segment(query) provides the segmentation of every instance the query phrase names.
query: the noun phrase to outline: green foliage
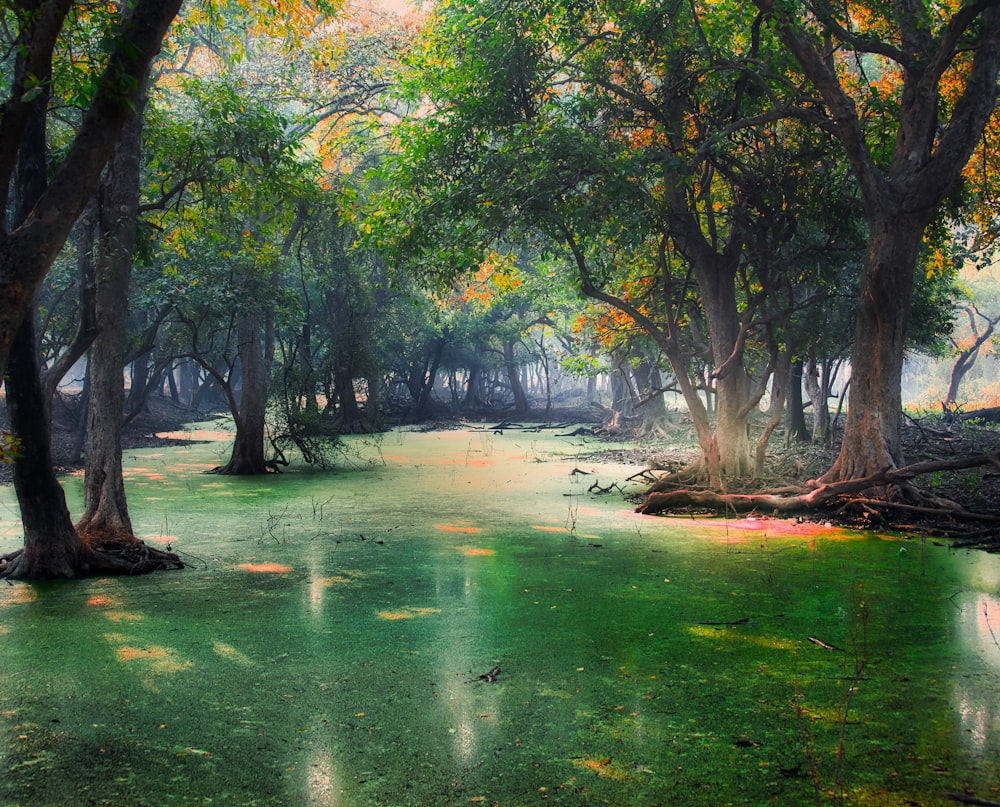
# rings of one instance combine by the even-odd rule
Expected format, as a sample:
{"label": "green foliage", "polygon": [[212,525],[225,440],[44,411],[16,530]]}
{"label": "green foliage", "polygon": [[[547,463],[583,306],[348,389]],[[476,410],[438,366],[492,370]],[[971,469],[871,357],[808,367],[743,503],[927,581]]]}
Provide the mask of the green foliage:
{"label": "green foliage", "polygon": [[11,464],[21,454],[21,446],[19,438],[7,431],[3,431],[0,435],[0,463]]}
{"label": "green foliage", "polygon": [[[702,306],[702,295],[730,282],[747,322],[769,317],[784,322],[781,340],[830,341],[844,332],[843,316],[828,321],[828,336],[818,334],[813,314],[852,282],[841,275],[857,273],[861,245],[860,216],[831,140],[814,128],[779,119],[772,106],[788,89],[778,75],[789,66],[787,53],[753,22],[753,7],[733,7],[731,14],[696,15],[688,4],[674,2],[668,9],[622,3],[496,3],[486,0],[438,7],[415,54],[403,91],[412,104],[422,103],[427,112],[399,125],[398,150],[384,161],[361,228],[366,241],[430,283],[445,286],[485,265],[499,244],[534,243],[561,268],[559,282],[616,304],[633,320],[633,331],[616,330],[624,338],[635,338],[637,326],[661,344],[673,339],[693,376],[704,377],[704,343],[715,325]],[[766,365],[768,349],[761,331],[745,342],[747,364]],[[729,251],[742,257],[736,277],[728,278],[706,267]]]}

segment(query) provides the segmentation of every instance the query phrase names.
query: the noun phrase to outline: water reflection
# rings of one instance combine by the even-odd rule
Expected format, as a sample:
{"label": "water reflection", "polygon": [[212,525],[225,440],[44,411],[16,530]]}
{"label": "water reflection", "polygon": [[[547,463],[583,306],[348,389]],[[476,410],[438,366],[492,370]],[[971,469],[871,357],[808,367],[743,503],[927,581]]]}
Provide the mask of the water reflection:
{"label": "water reflection", "polygon": [[341,785],[331,752],[326,749],[317,749],[313,748],[307,755],[304,768],[305,780],[303,791],[306,796],[306,804],[318,807],[336,807],[343,803],[340,798],[340,789]]}
{"label": "water reflection", "polygon": [[490,563],[489,556],[463,553],[466,559],[458,569],[438,567],[435,576],[435,593],[442,605],[441,614],[435,619],[430,652],[436,658],[437,676],[440,683],[438,697],[448,711],[447,728],[456,770],[464,770],[475,763],[492,740],[497,721],[497,705],[495,697],[500,690],[479,677],[496,666],[496,635],[490,614],[497,605],[488,601],[488,593],[484,593],[482,566]]}
{"label": "water reflection", "polygon": [[955,678],[954,698],[955,710],[958,717],[959,741],[971,751],[983,755],[1000,751],[1000,639],[1000,599],[984,593],[970,593],[962,598],[961,606],[957,618],[961,652],[956,666],[961,673]]}

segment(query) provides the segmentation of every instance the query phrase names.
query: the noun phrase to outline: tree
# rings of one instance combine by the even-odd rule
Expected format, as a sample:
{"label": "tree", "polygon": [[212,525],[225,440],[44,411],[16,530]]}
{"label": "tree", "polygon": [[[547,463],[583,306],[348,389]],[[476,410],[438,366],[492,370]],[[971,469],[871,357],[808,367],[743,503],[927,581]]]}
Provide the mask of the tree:
{"label": "tree", "polygon": [[[143,77],[180,5],[180,0],[134,0],[122,14],[104,42],[106,60],[101,73],[94,76],[93,92],[78,130],[46,188],[21,223],[0,229],[0,369],[4,369],[15,331],[27,315],[45,275],[94,191],[135,101]],[[50,75],[53,58],[61,37],[66,36],[67,21],[74,4],[68,0],[23,0],[8,5],[3,12],[6,27],[17,31],[17,52],[26,54],[21,68],[14,72],[0,120],[0,189],[5,204],[10,195],[17,154],[28,136],[27,124],[31,102],[43,88],[37,82]]]}
{"label": "tree", "polygon": [[992,315],[984,313],[971,301],[960,307],[962,312],[966,315],[970,336],[965,340],[959,342],[956,334],[949,338],[954,350],[955,358],[950,375],[948,389],[942,404],[946,411],[956,405],[958,398],[958,391],[962,381],[975,364],[984,345],[992,339],[995,328],[1000,321],[1000,314]]}
{"label": "tree", "polygon": [[[173,319],[187,330],[185,358],[196,360],[224,393],[237,428],[231,461],[218,470],[227,473],[264,473],[273,463],[265,458],[265,422],[275,350],[282,322],[309,309],[313,301],[299,298],[302,258],[316,256],[313,217],[321,203],[317,186],[333,184],[320,171],[350,171],[362,158],[359,133],[371,134],[382,111],[376,99],[388,81],[389,49],[401,39],[400,26],[362,11],[350,19],[335,18],[333,4],[291,4],[294,14],[289,19],[240,3],[216,19],[197,18],[188,32],[192,62],[197,55],[198,75],[177,77],[171,119],[164,122],[156,167],[171,196],[155,220],[165,234],[161,285],[168,291],[161,305],[174,307]],[[352,368],[340,364],[336,397],[346,410],[354,406]],[[299,332],[309,337],[296,348],[285,338],[281,344],[284,358],[309,362],[313,322]],[[297,387],[296,376],[307,381],[308,369],[281,367],[283,392]],[[280,409],[290,417],[285,436],[302,433],[289,405]],[[324,302],[338,306],[333,291]],[[308,223],[312,241],[303,237]],[[356,410],[348,419],[358,423]]]}
{"label": "tree", "polygon": [[[770,105],[782,83],[786,56],[744,6],[726,15],[702,13],[693,4],[638,5],[608,1],[580,7],[564,3],[498,3],[483,1],[443,6],[422,51],[411,96],[434,110],[402,126],[400,148],[369,224],[396,256],[435,274],[455,276],[478,264],[499,237],[512,242],[541,237],[566,257],[571,280],[585,295],[619,309],[654,340],[669,361],[692,416],[704,459],[698,470],[716,485],[752,474],[750,420],[780,355],[780,343],[765,333],[774,317],[781,263],[767,260],[795,235],[800,209],[825,205],[844,185],[801,182],[801,172],[837,171],[827,134],[782,118]],[[714,422],[700,395],[706,385],[716,401]]]}
{"label": "tree", "polygon": [[[25,535],[24,549],[2,558],[3,573],[7,576],[28,579],[74,576],[81,573],[116,573],[150,571],[155,568],[182,567],[183,563],[174,555],[149,549],[133,539],[124,546],[84,541],[73,527],[63,493],[51,465],[48,414],[39,372],[34,334],[34,316],[30,310],[22,321],[7,350],[9,357],[7,385],[9,414],[22,448],[14,460],[14,477]],[[30,77],[39,84],[29,100],[19,99],[23,140],[17,150],[13,185],[15,234],[27,225],[42,205],[47,193],[45,169],[47,148],[46,126],[51,73],[51,51],[40,72]],[[14,85],[26,82],[25,72],[31,63],[30,48],[20,49],[14,68]]]}
{"label": "tree", "polygon": [[94,317],[99,331],[89,351],[87,409],[85,438],[84,511],[75,528],[87,544],[100,545],[106,542],[127,543],[136,541],[128,511],[122,467],[122,431],[125,398],[123,380],[129,286],[132,270],[139,212],[143,118],[146,98],[144,92],[137,101],[110,162],[102,189],[99,210],[100,233],[94,302]]}
{"label": "tree", "polygon": [[824,1],[779,4],[771,0],[754,1],[767,14],[813,88],[806,103],[798,105],[794,113],[834,134],[840,142],[859,187],[868,227],[868,245],[857,306],[849,410],[839,457],[822,479],[831,482],[862,478],[903,462],[900,435],[902,366],[916,271],[926,229],[940,214],[941,204],[955,188],[995,109],[1000,58],[1000,2],[855,4],[840,6]]}

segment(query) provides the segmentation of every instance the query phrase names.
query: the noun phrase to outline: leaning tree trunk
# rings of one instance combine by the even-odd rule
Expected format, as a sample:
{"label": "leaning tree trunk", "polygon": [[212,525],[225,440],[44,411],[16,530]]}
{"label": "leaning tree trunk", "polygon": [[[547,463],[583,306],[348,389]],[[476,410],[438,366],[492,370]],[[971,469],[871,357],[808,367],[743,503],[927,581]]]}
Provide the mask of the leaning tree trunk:
{"label": "leaning tree trunk", "polygon": [[[0,232],[0,372],[4,367],[10,342],[33,305],[36,294],[76,220],[100,182],[102,171],[114,148],[121,128],[132,108],[141,81],[180,5],[180,0],[137,0],[128,4],[120,26],[106,40],[110,45],[105,69],[96,82],[90,104],[61,163],[53,171],[50,183],[15,230]],[[31,136],[24,125],[30,104],[40,99],[35,90],[47,86],[53,51],[60,41],[64,19],[74,3],[45,4],[45,14],[26,14],[17,47],[19,63],[14,75],[5,83],[3,115],[0,119],[0,137],[8,154],[31,144]],[[0,161],[0,183],[5,189],[10,178],[11,160]]]}
{"label": "leaning tree trunk", "polygon": [[128,300],[140,191],[141,141],[145,95],[142,95],[123,130],[122,137],[110,162],[101,202],[99,260],[97,271],[96,317],[100,330],[89,353],[90,391],[88,402],[85,447],[84,512],[76,526],[78,533],[91,546],[127,543],[136,541],[128,510],[122,468],[122,429],[125,399],[123,377]]}
{"label": "leaning tree trunk", "polygon": [[828,482],[862,478],[904,464],[900,432],[902,416],[901,383],[906,331],[910,311],[916,259],[922,243],[923,224],[899,215],[892,216],[887,213],[871,222],[852,353],[851,383],[847,418],[839,456],[821,481]]}
{"label": "leaning tree trunk", "polygon": [[24,540],[23,550],[3,571],[4,576],[22,579],[72,578],[82,571],[87,550],[73,526],[63,491],[53,471],[51,459],[51,434],[44,404],[35,344],[34,316],[29,316],[21,325],[11,345],[6,377],[7,404],[12,430],[21,445],[13,464],[13,481],[20,508]]}
{"label": "leaning tree trunk", "polygon": [[[11,342],[5,382],[8,411],[12,431],[20,447],[13,460],[13,481],[20,508],[25,547],[4,570],[4,575],[26,579],[67,578],[74,576],[86,552],[84,544],[74,529],[62,489],[52,467],[50,411],[44,396],[36,347],[34,311],[30,311],[17,329]],[[26,123],[26,141],[18,153],[15,192],[15,221],[21,222],[44,192],[46,183],[46,112],[48,93],[43,91],[32,101]]]}
{"label": "leaning tree trunk", "polygon": [[[1000,321],[1000,317],[994,318],[983,315],[974,305],[964,307],[973,336],[973,341],[964,348],[960,348],[951,372],[948,390],[944,402],[945,409],[952,407],[956,404],[960,385],[965,377],[975,364],[983,345],[991,339],[996,326]],[[985,329],[979,333],[976,316],[981,317],[985,322]]]}

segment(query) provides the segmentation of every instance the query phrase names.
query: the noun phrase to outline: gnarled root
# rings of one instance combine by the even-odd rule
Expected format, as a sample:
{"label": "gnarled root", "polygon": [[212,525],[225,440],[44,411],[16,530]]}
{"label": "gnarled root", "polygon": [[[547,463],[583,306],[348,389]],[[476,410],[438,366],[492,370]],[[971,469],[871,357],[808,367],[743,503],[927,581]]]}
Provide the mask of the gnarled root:
{"label": "gnarled root", "polygon": [[[732,513],[759,511],[784,515],[801,513],[833,505],[857,504],[874,510],[895,509],[965,521],[1000,523],[1000,515],[970,512],[958,504],[918,489],[909,483],[916,477],[930,473],[990,465],[1000,468],[1000,451],[958,459],[925,461],[896,469],[885,469],[864,478],[825,483],[811,482],[804,488],[797,491],[785,489],[779,492],[748,494],[726,494],[713,491],[684,489],[663,492],[664,479],[654,485],[643,503],[636,508],[638,513],[653,514],[689,507],[697,507]],[[876,490],[880,495],[861,498],[856,494]]]}
{"label": "gnarled root", "polygon": [[108,543],[95,547],[83,546],[70,563],[55,565],[31,562],[22,549],[0,557],[0,578],[23,580],[54,579],[67,579],[108,575],[135,575],[184,568],[188,565],[176,554],[150,547],[141,541],[136,540],[127,542]]}

